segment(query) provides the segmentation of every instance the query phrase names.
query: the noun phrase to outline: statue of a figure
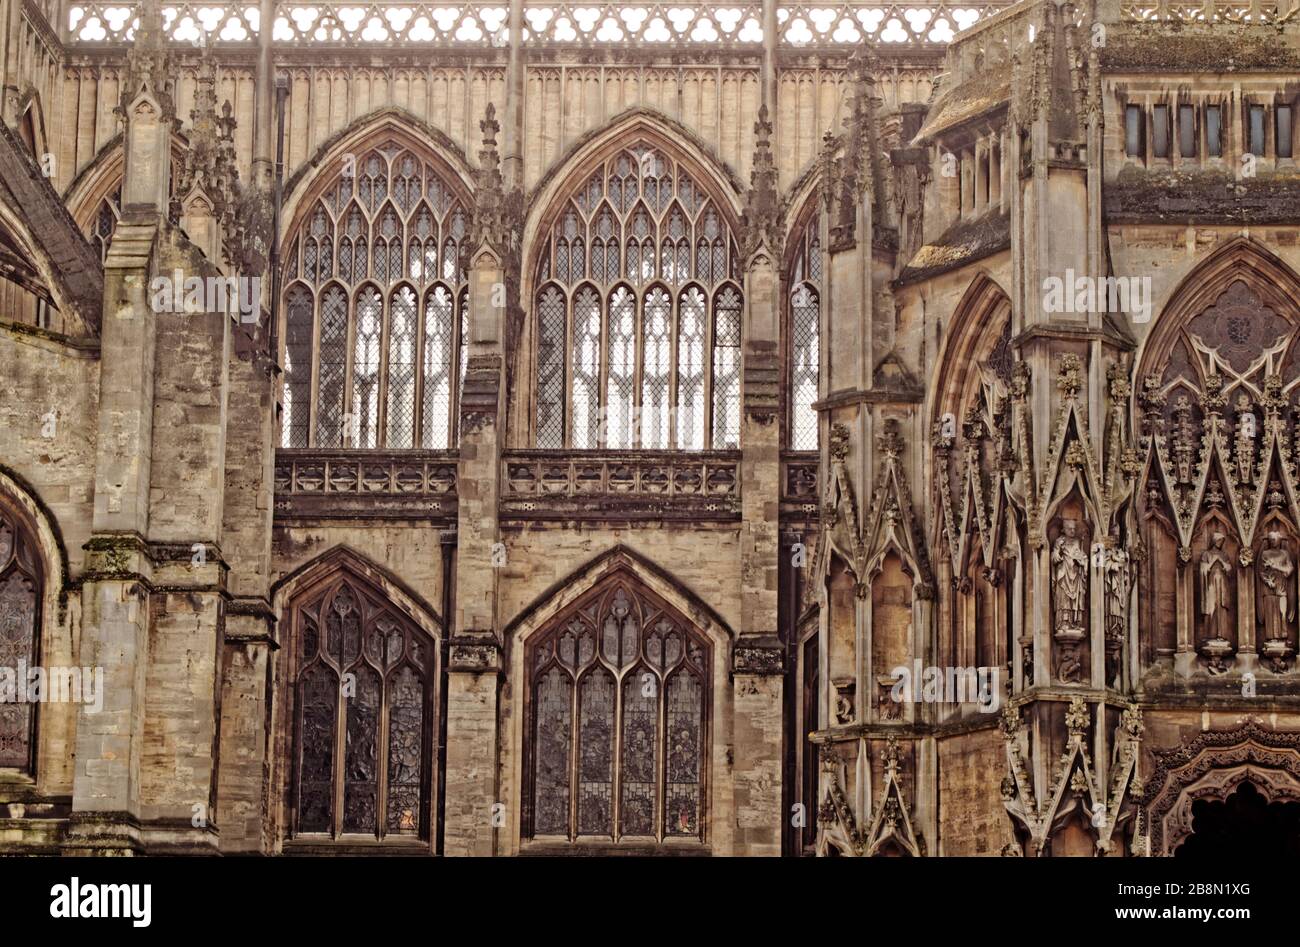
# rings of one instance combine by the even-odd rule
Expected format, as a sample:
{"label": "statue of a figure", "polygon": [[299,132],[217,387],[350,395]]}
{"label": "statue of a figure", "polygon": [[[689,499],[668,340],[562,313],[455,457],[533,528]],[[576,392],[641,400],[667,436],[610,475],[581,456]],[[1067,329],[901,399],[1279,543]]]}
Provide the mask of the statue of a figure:
{"label": "statue of a figure", "polygon": [[1053,594],[1056,619],[1056,632],[1068,629],[1084,630],[1085,599],[1087,582],[1088,558],[1078,534],[1078,525],[1075,519],[1065,519],[1062,524],[1062,531],[1056,540],[1051,553]]}
{"label": "statue of a figure", "polygon": [[1123,549],[1115,548],[1106,551],[1105,562],[1105,590],[1107,625],[1108,632],[1114,625],[1118,631],[1123,629],[1128,608],[1130,584],[1129,565],[1129,556]]}
{"label": "statue of a figure", "polygon": [[1267,544],[1260,557],[1260,574],[1263,584],[1262,620],[1265,640],[1287,639],[1292,618],[1289,589],[1290,577],[1295,568],[1291,556],[1281,541],[1281,534],[1275,530],[1267,534]]}
{"label": "statue of a figure", "polygon": [[1206,638],[1228,639],[1230,635],[1229,608],[1229,581],[1232,571],[1231,565],[1223,548],[1226,537],[1221,531],[1215,531],[1211,537],[1211,544],[1200,557],[1200,573],[1202,592],[1201,612],[1204,620]]}

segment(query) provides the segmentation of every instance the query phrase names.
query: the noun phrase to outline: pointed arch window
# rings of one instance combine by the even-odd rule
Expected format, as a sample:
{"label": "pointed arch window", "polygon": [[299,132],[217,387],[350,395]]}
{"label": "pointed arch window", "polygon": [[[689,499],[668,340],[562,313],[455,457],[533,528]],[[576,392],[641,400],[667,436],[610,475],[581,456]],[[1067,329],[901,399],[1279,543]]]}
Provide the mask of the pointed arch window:
{"label": "pointed arch window", "polygon": [[349,574],[342,573],[313,590],[291,607],[296,654],[294,726],[293,826],[295,837],[324,836],[334,839],[430,839],[434,767],[437,648],[433,639],[385,600]]}
{"label": "pointed arch window", "polygon": [[738,446],[740,393],[738,367],[742,296],[736,240],[722,212],[679,162],[643,142],[613,154],[570,195],[554,224],[539,263],[534,312],[535,439],[540,448],[732,449]]}
{"label": "pointed arch window", "polygon": [[819,442],[817,413],[812,407],[818,397],[820,370],[820,323],[822,275],[822,261],[818,233],[818,216],[813,214],[805,224],[796,244],[794,263],[789,282],[788,349],[789,353],[788,424],[788,443],[791,450],[817,450]]}
{"label": "pointed arch window", "polygon": [[[39,665],[40,605],[43,593],[43,577],[38,550],[33,538],[20,519],[5,503],[0,503],[0,668],[14,669]],[[0,768],[14,768],[26,773],[33,771],[36,723],[35,703],[19,701],[10,693],[0,703]],[[23,686],[25,682],[18,680],[16,686]]]}
{"label": "pointed arch window", "polygon": [[625,842],[662,842],[667,839],[704,839],[708,745],[708,712],[711,648],[701,633],[635,583],[621,579],[589,595],[563,615],[528,648],[530,750],[527,763],[530,789],[526,829],[531,838]]}
{"label": "pointed arch window", "polygon": [[460,391],[467,363],[467,275],[461,264],[461,248],[468,231],[467,201],[431,163],[391,140],[339,165],[337,175],[308,208],[298,229],[285,242],[284,283],[286,385],[281,447],[442,448],[454,447]]}

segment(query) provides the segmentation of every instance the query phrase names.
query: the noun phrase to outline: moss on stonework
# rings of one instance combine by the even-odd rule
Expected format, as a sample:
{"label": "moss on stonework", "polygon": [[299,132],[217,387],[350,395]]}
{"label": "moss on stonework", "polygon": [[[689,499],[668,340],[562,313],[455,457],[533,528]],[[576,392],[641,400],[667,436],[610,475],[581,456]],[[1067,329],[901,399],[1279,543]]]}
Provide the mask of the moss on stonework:
{"label": "moss on stonework", "polygon": [[1300,171],[1294,168],[1275,173],[1262,173],[1253,177],[1236,177],[1224,171],[1186,170],[1148,170],[1130,167],[1125,169],[1106,187],[1104,200],[1106,216],[1114,222],[1143,221],[1252,224],[1293,223],[1300,218]]}
{"label": "moss on stonework", "polygon": [[1221,23],[1199,26],[1163,22],[1156,24],[1136,24],[1123,27],[1108,27],[1106,42],[1098,51],[1103,70],[1109,72],[1134,70],[1146,73],[1164,71],[1193,71],[1198,74],[1247,71],[1283,72],[1300,69],[1300,39],[1293,30],[1287,35],[1270,25],[1253,26]]}

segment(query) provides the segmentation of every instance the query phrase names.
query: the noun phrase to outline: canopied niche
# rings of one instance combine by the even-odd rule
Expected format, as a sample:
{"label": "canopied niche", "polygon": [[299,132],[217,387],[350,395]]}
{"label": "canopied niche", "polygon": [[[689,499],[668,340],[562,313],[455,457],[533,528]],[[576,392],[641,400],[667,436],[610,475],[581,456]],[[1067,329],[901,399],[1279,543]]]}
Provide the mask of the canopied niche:
{"label": "canopied niche", "polygon": [[1140,491],[1139,512],[1148,559],[1141,575],[1141,656],[1148,663],[1173,655],[1180,673],[1204,672],[1214,675],[1250,670],[1256,661],[1273,673],[1289,673],[1295,653],[1296,474],[1291,462],[1300,437],[1300,281],[1283,263],[1252,243],[1238,239],[1217,252],[1180,286],[1145,346],[1139,363],[1137,405],[1146,457],[1144,488]]}

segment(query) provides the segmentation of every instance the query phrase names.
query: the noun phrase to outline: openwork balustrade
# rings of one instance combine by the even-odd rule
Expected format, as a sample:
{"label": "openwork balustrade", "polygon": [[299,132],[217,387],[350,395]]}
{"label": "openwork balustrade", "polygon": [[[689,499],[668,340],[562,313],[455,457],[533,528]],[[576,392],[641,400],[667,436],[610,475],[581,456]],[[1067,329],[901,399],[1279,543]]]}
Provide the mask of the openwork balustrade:
{"label": "openwork balustrade", "polygon": [[739,451],[705,452],[676,452],[642,451],[611,453],[580,451],[560,452],[525,450],[505,454],[501,517],[534,520],[632,520],[739,521],[740,514]]}
{"label": "openwork balustrade", "polygon": [[275,514],[277,518],[426,518],[454,522],[456,513],[456,453],[449,451],[394,451],[390,452],[301,449],[277,450],[275,474]]}
{"label": "openwork balustrade", "polygon": [[[761,3],[679,0],[670,4],[556,3],[525,0],[521,41],[528,45],[709,45],[757,49],[764,41]],[[272,40],[286,46],[328,45],[504,47],[510,44],[509,5],[501,2],[469,2],[452,5],[383,2],[362,4],[285,1],[277,4]],[[846,47],[870,38],[881,44],[914,45],[947,43],[957,33],[1010,4],[1006,2],[897,4],[880,1],[783,5],[777,11],[778,42],[785,47]],[[163,7],[165,29],[175,42],[238,43],[253,40],[260,31],[260,11],[255,4],[184,4]],[[135,3],[74,3],[68,10],[67,40],[80,44],[111,44],[131,41],[136,24]]]}

